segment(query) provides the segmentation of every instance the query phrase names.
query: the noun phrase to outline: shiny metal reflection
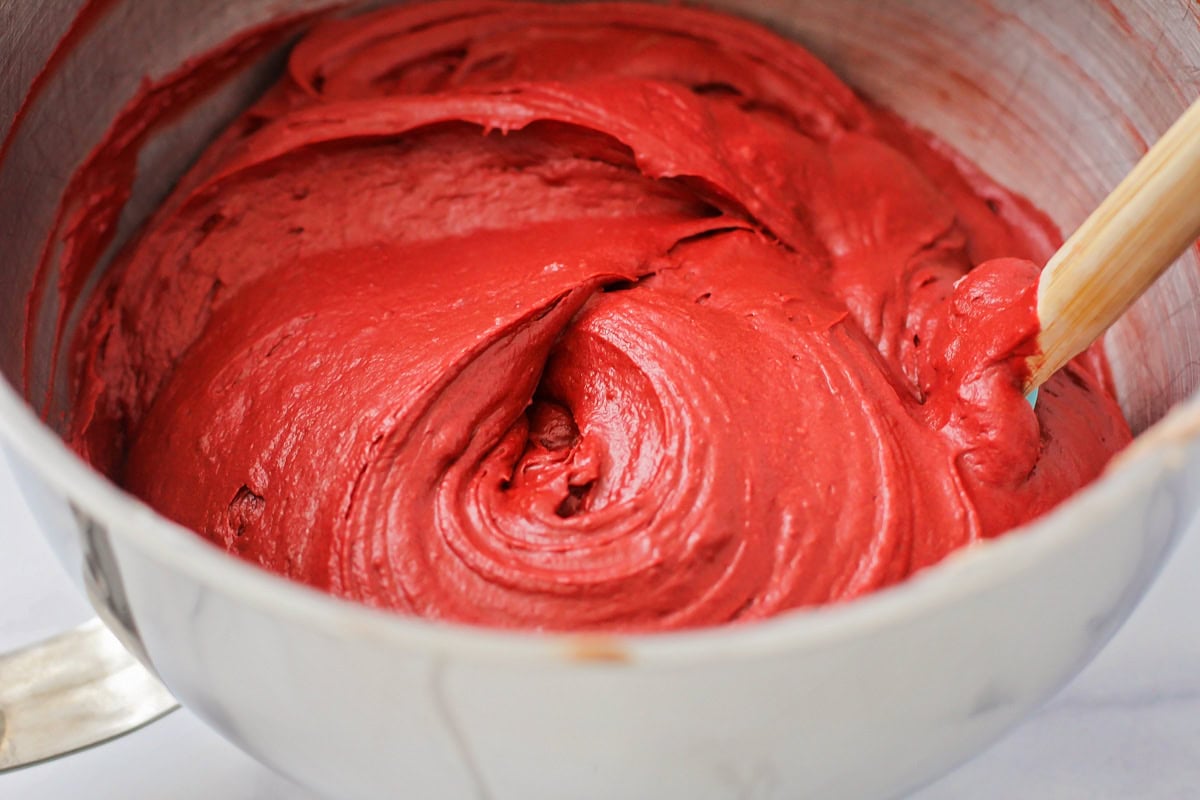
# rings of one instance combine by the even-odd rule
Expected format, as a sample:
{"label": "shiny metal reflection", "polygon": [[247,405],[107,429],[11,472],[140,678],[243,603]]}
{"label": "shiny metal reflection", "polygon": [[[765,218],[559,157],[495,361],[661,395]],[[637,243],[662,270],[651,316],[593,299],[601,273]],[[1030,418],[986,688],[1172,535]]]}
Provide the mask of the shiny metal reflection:
{"label": "shiny metal reflection", "polygon": [[98,620],[92,620],[68,632],[0,657],[0,772],[63,755],[125,734],[177,708],[178,704],[158,680],[145,669]]}

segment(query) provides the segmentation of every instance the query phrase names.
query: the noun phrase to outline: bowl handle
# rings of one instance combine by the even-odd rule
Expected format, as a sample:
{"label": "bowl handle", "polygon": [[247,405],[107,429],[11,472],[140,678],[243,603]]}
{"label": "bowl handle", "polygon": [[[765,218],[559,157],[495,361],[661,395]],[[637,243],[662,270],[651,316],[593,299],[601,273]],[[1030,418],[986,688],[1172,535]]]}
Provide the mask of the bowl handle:
{"label": "bowl handle", "polygon": [[0,654],[0,773],[79,750],[130,732],[178,708],[178,704],[161,683],[132,656],[98,619],[93,619],[75,629],[8,654]]}

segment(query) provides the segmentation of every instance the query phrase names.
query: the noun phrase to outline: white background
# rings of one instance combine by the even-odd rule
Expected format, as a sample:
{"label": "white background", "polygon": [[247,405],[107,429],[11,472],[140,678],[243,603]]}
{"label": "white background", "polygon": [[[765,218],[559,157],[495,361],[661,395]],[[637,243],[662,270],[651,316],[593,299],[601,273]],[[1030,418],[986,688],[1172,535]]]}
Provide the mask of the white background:
{"label": "white background", "polygon": [[[1075,682],[1030,720],[985,754],[917,795],[911,800],[1200,800],[1200,531],[1193,528],[1140,608],[1102,654]],[[95,748],[40,765],[0,775],[0,800],[74,800],[312,800],[312,796],[252,761],[182,710],[136,732]],[[40,538],[0,458],[0,651],[49,636],[88,617],[88,611]]]}

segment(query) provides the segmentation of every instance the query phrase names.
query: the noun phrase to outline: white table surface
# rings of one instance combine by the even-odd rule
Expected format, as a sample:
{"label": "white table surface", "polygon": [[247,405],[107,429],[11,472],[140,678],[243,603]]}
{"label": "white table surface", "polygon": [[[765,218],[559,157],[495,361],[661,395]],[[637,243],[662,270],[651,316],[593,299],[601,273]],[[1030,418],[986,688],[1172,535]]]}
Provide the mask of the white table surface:
{"label": "white table surface", "polygon": [[[1192,530],[1134,616],[1090,667],[1036,715],[983,755],[913,797],[917,800],[1200,800],[1200,531]],[[27,800],[83,798],[93,800],[314,800],[311,795],[251,760],[184,711],[178,711],[128,736],[51,762],[0,775],[0,798]],[[4,461],[0,458],[0,651],[42,638],[85,619],[89,613],[35,530]]]}

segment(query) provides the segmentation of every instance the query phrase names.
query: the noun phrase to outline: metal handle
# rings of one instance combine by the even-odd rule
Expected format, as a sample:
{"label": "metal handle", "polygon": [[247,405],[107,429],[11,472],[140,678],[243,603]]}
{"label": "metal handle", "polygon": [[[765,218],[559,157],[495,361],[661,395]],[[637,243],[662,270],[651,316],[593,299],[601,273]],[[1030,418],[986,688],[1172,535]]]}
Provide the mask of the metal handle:
{"label": "metal handle", "polygon": [[120,643],[97,618],[70,631],[12,653],[0,655],[0,773],[82,749],[135,730],[177,708],[177,701]]}

